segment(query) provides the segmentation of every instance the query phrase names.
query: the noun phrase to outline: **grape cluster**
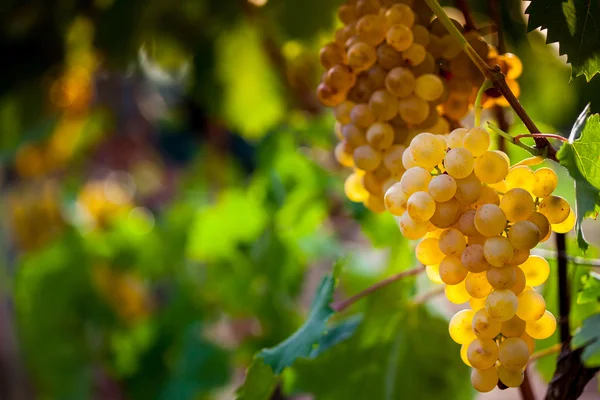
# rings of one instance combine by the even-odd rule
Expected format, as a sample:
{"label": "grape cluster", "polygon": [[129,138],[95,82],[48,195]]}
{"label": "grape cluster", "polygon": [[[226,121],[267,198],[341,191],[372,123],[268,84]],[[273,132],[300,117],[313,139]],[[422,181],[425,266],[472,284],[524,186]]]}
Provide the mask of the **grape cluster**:
{"label": "grape cluster", "polygon": [[476,127],[470,129],[458,128],[447,135],[417,134],[403,155],[403,164],[406,169],[400,180],[387,190],[384,199],[386,209],[398,218],[401,232],[407,239],[422,239],[416,247],[416,258],[426,266],[427,275],[433,282],[445,284],[446,297],[455,304],[470,303],[470,308],[459,312],[452,318],[449,328],[452,339],[462,345],[461,355],[465,363],[473,368],[472,383],[476,390],[484,392],[492,390],[499,380],[508,387],[518,387],[523,379],[523,371],[534,348],[534,340],[548,338],[556,329],[556,319],[546,308],[545,299],[533,288],[544,283],[549,275],[549,264],[544,258],[529,254],[532,248],[549,238],[552,230],[563,233],[573,228],[576,215],[564,198],[552,194],[557,186],[557,176],[551,168],[541,168],[535,171],[524,165],[511,166],[504,152],[489,150],[490,136],[486,130]]}
{"label": "grape cluster", "polygon": [[[350,0],[338,8],[338,18],[345,25],[336,31],[334,41],[324,45],[320,52],[320,61],[325,70],[316,95],[324,105],[334,108],[334,114],[337,121],[335,131],[339,142],[335,149],[335,157],[340,164],[355,171],[346,179],[345,192],[350,200],[364,203],[366,207],[375,212],[385,212],[383,194],[391,185],[399,180],[405,170],[402,161],[403,152],[416,134],[426,131],[436,134],[446,134],[469,112],[484,77],[437,18],[431,21],[432,13],[424,2],[419,0]],[[483,40],[476,31],[465,32],[465,37],[480,56],[487,60],[490,53],[499,59],[496,51]],[[465,31],[459,22],[453,21],[460,31]]]}

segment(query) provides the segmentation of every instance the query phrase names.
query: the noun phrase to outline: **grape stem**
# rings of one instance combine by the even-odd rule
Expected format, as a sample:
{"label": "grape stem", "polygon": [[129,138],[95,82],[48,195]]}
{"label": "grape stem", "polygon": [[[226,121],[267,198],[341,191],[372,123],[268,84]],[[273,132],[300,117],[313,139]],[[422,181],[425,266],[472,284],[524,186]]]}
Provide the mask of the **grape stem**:
{"label": "grape stem", "polygon": [[[437,17],[452,37],[456,40],[467,55],[482,73],[485,78],[492,81],[494,86],[505,98],[511,107],[522,121],[531,134],[541,133],[533,121],[529,116],[507,84],[504,75],[498,65],[491,67],[478,55],[470,45],[462,34],[452,22],[437,0],[425,0],[426,3]],[[545,157],[556,161],[556,150],[545,137],[535,137],[536,148],[544,152]]]}
{"label": "grape stem", "polygon": [[455,0],[455,4],[457,8],[461,11],[465,19],[465,30],[467,31],[476,30],[476,26],[472,17],[468,3],[466,0]]}
{"label": "grape stem", "polygon": [[568,138],[555,134],[545,134],[541,133],[537,134],[538,133],[534,134],[520,134],[515,136],[514,139],[515,141],[519,141],[523,138],[539,138],[541,137],[549,139],[554,139],[558,140],[562,142],[568,142]]}
{"label": "grape stem", "polygon": [[483,108],[481,103],[483,95],[485,91],[493,86],[492,81],[486,79],[478,91],[474,105],[474,127],[480,127],[481,121],[481,115]]}
{"label": "grape stem", "polygon": [[553,354],[558,353],[561,349],[563,345],[561,344],[563,343],[557,343],[545,349],[543,349],[533,353],[530,357],[528,363],[531,363],[543,357]]}
{"label": "grape stem", "polygon": [[376,291],[394,282],[402,279],[408,277],[417,275],[425,271],[425,266],[419,264],[419,266],[409,270],[407,270],[391,276],[371,286],[343,301],[337,301],[330,304],[330,308],[337,312],[341,312],[356,302]]}
{"label": "grape stem", "polygon": [[516,140],[516,138],[505,132],[491,122],[488,122],[488,128],[497,134],[504,138],[511,143],[517,146],[522,148],[534,156],[539,156],[541,152],[540,149],[531,147],[525,144],[520,141]]}
{"label": "grape stem", "polygon": [[439,286],[433,288],[414,297],[411,302],[411,305],[415,306],[423,304],[435,297],[444,293],[445,292],[444,287],[445,286]]}

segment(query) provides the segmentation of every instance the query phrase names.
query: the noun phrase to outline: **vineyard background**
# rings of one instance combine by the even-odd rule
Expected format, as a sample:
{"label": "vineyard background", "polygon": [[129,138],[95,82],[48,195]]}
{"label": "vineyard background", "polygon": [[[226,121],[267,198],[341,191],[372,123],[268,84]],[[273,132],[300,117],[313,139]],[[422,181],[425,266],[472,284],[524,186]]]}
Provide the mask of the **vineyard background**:
{"label": "vineyard background", "polygon": [[[319,301],[319,285],[337,260],[335,300],[345,298],[386,277],[415,266],[413,243],[403,239],[390,214],[375,214],[345,198],[342,171],[331,154],[335,139],[331,112],[321,107],[314,93],[321,74],[317,51],[335,32],[337,0],[300,0],[102,1],[8,2],[0,5],[0,54],[4,55],[0,76],[0,297],[0,399],[232,399],[256,353],[284,341],[304,323],[314,298]],[[476,398],[455,343],[447,335],[447,320],[458,308],[441,297],[423,298],[431,289],[424,276],[396,282],[331,320],[331,343],[320,343],[323,350],[294,362],[276,383],[272,399],[315,397],[319,399],[358,398],[366,393],[378,399],[400,391],[407,398]],[[600,112],[600,79],[573,78],[565,56],[538,30],[527,33],[526,1],[506,0],[499,9],[505,49],[518,55],[524,66],[519,100],[542,132],[568,134],[577,117],[589,102],[593,113]],[[591,246],[585,254],[579,250],[573,232],[566,237],[570,256],[595,259],[600,245],[600,224],[586,219],[582,228]],[[470,1],[473,18],[489,43],[498,44],[490,9],[491,2]],[[530,380],[540,399],[557,363],[555,352],[537,360]],[[599,266],[570,263],[571,288],[574,297],[595,278],[587,276]],[[600,310],[598,302],[574,303],[569,316],[574,327]],[[575,205],[573,182],[566,170],[555,166],[561,183],[556,193]],[[558,307],[558,282],[552,278],[542,291],[551,312]],[[518,389],[496,390],[480,399],[519,399]],[[549,259],[555,278],[554,240],[547,241],[540,250]],[[598,398],[598,379],[591,380],[582,399]],[[529,155],[514,145],[507,149],[513,164]],[[526,133],[525,127],[510,111],[511,133]],[[537,351],[558,344],[558,333],[538,343]],[[448,14],[461,21],[462,15],[453,7]],[[493,112],[484,111],[483,119],[494,119]],[[360,331],[360,342],[349,337]]]}

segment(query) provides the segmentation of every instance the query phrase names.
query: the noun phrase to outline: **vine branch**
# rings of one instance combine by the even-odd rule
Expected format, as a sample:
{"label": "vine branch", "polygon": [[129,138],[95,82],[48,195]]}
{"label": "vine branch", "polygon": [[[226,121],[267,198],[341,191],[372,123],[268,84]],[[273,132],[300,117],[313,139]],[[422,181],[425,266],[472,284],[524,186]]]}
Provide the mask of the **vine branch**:
{"label": "vine branch", "polygon": [[329,305],[335,312],[341,312],[356,302],[376,291],[394,282],[410,276],[415,276],[425,271],[425,266],[422,265],[391,276],[369,287],[345,300],[333,302]]}

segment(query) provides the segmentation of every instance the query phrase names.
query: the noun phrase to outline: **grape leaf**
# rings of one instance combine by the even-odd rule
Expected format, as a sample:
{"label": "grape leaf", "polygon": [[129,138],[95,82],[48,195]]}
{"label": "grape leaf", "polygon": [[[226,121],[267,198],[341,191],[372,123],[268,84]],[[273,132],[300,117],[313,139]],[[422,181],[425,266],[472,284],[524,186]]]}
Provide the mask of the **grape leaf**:
{"label": "grape leaf", "polygon": [[[580,122],[583,116],[588,113],[587,106],[576,123],[570,135],[569,142],[564,144],[557,153],[557,157],[561,165],[567,169],[575,181],[576,203],[577,214],[576,229],[579,247],[585,251],[588,247],[581,226],[583,219],[587,217],[595,219],[600,211],[600,194],[598,190],[600,186],[600,171],[598,155],[600,155],[600,116],[597,114],[587,117],[583,126]],[[580,131],[580,137],[575,138]]]}
{"label": "grape leaf", "polygon": [[582,360],[587,367],[596,367],[600,366],[600,314],[596,314],[583,321],[583,325],[576,333],[571,343],[573,349],[584,347],[585,348],[582,354]]}
{"label": "grape leaf", "polygon": [[582,290],[578,293],[577,302],[579,304],[583,304],[596,301],[600,301],[600,274],[591,271],[585,280]]}
{"label": "grape leaf", "polygon": [[600,48],[598,44],[600,40],[600,25],[596,20],[600,15],[600,2],[588,0],[532,0],[526,10],[529,17],[527,30],[531,31],[539,27],[547,30],[547,43],[559,42],[559,51],[561,55],[566,54],[568,61],[572,67],[571,79],[584,75],[587,81],[591,80],[596,73],[600,72]]}
{"label": "grape leaf", "polygon": [[257,357],[248,369],[244,384],[237,389],[236,394],[236,400],[265,400],[270,398],[276,386],[278,379],[270,366],[265,364],[263,358]]}

